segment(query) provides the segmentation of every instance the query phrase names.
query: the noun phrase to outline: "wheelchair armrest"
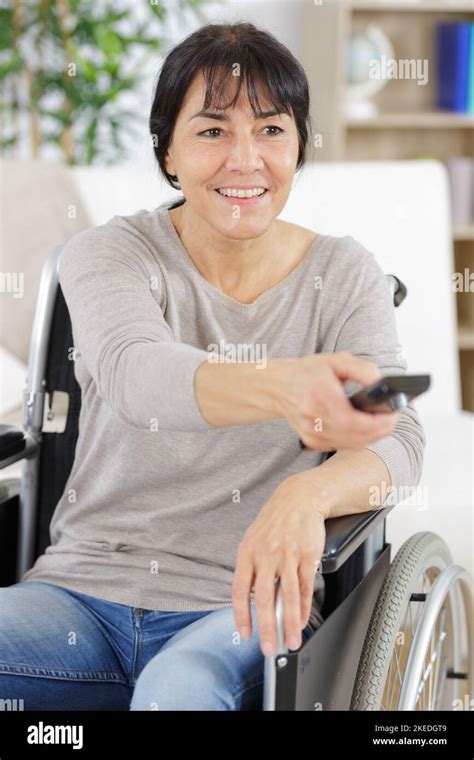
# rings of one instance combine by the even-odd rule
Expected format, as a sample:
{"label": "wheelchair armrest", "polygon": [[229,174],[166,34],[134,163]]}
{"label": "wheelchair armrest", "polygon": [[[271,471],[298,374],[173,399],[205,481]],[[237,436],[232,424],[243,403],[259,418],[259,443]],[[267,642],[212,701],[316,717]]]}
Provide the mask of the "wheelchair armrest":
{"label": "wheelchair armrest", "polygon": [[27,457],[36,449],[36,445],[22,429],[9,425],[0,425],[0,469],[3,469],[16,461]]}
{"label": "wheelchair armrest", "polygon": [[390,505],[376,510],[330,518],[325,521],[326,535],[325,548],[321,560],[321,570],[322,574],[336,572],[348,558],[366,539],[373,531],[380,521],[385,519],[394,505]]}

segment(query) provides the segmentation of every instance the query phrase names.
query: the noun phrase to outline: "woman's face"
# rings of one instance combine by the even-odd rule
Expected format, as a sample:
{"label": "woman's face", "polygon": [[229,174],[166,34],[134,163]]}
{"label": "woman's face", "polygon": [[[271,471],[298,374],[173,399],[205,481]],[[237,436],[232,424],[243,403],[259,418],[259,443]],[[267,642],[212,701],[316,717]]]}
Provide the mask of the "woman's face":
{"label": "woman's face", "polygon": [[[239,99],[232,110],[212,111],[210,115],[200,115],[205,92],[205,80],[201,73],[191,84],[177,119],[166,159],[166,168],[169,173],[177,176],[190,209],[216,231],[233,239],[245,239],[257,237],[263,234],[282,210],[290,192],[298,156],[298,135],[294,118],[286,114],[274,114],[274,106],[258,93],[262,111],[271,111],[273,115],[256,118],[249,104],[246,89],[242,87]],[[266,188],[264,194],[257,198],[224,197],[218,192],[219,188],[236,188],[236,186],[250,189]]]}

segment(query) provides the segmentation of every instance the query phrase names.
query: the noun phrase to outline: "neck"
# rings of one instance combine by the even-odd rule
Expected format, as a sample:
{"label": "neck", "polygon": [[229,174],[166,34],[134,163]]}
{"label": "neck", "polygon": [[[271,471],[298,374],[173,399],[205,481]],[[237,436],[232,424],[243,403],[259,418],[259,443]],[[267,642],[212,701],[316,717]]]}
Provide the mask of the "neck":
{"label": "neck", "polygon": [[276,219],[265,232],[256,238],[242,239],[234,239],[221,234],[195,214],[187,202],[169,211],[174,226],[186,250],[200,273],[212,284],[224,292],[237,291],[240,286],[248,288],[249,281],[261,282],[269,278],[268,269],[276,269],[275,252],[281,248],[283,231]]}

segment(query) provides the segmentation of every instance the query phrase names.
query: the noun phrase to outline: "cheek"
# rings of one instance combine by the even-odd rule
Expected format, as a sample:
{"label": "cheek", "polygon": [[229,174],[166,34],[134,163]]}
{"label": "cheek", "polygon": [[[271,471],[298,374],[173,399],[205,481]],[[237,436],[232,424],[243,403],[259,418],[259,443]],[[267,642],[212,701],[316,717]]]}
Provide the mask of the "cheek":
{"label": "cheek", "polygon": [[225,159],[225,150],[216,146],[211,146],[207,143],[200,141],[196,141],[187,145],[180,153],[180,161],[183,167],[183,173],[189,177],[196,179],[210,177],[220,167]]}
{"label": "cheek", "polygon": [[270,178],[278,185],[286,189],[292,185],[297,157],[292,151],[282,151],[278,152],[274,151],[268,158],[263,158],[266,167]]}
{"label": "cheek", "polygon": [[294,170],[298,155],[298,143],[289,139],[277,141],[270,145],[266,145],[262,148],[261,153],[262,158],[275,175],[283,177]]}

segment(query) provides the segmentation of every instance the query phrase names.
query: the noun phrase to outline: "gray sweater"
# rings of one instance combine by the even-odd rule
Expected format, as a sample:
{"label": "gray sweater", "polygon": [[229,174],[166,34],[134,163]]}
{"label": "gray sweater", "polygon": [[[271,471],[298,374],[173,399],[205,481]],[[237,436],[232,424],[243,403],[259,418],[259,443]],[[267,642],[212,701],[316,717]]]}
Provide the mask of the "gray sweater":
{"label": "gray sweater", "polygon": [[[193,381],[196,368],[213,353],[227,359],[257,361],[345,350],[376,363],[385,374],[403,374],[407,368],[396,334],[394,308],[386,279],[373,254],[350,236],[317,235],[305,258],[283,280],[246,305],[221,292],[200,274],[182,244],[169,217],[170,200],[153,211],[141,210],[130,216],[115,216],[107,223],[76,234],[66,244],[60,256],[60,281],[73,324],[75,374],[83,394],[74,464],[50,525],[51,544],[21,580],[42,580],[114,602],[155,610],[210,610],[232,604],[231,589],[238,547],[243,535],[280,482],[293,474],[315,467],[323,461],[323,453],[301,449],[298,436],[284,420],[275,419],[255,424],[215,428],[203,419],[194,396]],[[367,446],[386,462],[394,486],[415,486],[420,480],[425,439],[417,413],[410,402],[392,435]],[[318,572],[317,585],[320,603],[324,597],[324,578]]]}

